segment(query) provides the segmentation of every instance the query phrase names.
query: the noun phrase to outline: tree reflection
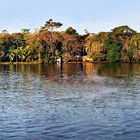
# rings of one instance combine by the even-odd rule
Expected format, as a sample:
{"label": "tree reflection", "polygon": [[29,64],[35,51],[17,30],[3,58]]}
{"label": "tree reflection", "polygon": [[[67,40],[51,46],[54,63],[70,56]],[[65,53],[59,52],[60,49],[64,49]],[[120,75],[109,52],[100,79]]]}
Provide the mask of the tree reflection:
{"label": "tree reflection", "polygon": [[83,63],[67,63],[63,64],[43,64],[33,65],[35,64],[29,65],[19,65],[21,64],[15,65],[0,65],[0,73],[3,72],[4,72],[7,74],[13,73],[14,72],[26,75],[33,75],[37,76],[41,78],[46,78],[50,80],[63,80],[68,78],[73,77],[73,79],[77,77],[84,78],[91,78],[98,75],[98,76],[117,77],[122,77],[122,76],[126,78],[129,76],[132,76],[136,74],[140,74],[140,69],[139,64],[101,64]]}

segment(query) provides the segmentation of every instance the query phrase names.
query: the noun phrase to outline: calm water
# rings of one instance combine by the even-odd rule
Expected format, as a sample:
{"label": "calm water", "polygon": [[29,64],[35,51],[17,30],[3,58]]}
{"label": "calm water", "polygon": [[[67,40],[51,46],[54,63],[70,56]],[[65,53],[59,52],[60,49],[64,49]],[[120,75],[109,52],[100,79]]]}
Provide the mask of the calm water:
{"label": "calm water", "polygon": [[90,64],[66,64],[62,67],[59,65],[7,65],[0,65],[0,140],[95,140],[124,140],[132,139],[140,140],[140,64],[107,64],[98,65]]}

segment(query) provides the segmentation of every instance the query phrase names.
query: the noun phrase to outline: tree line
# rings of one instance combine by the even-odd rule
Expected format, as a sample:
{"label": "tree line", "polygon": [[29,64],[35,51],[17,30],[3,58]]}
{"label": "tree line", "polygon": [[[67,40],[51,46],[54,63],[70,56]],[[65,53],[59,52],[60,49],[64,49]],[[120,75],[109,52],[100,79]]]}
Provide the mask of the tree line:
{"label": "tree line", "polygon": [[63,25],[59,22],[55,22],[51,19],[48,21],[46,21],[45,25],[41,27],[32,34],[29,29],[23,29],[17,33],[9,33],[4,29],[0,34],[0,62],[11,62],[9,63],[18,62],[28,62],[33,63],[31,62],[44,63],[55,63],[59,59],[64,62],[74,61],[77,56],[81,57],[85,61],[96,62],[100,63],[101,62],[126,62],[124,63],[139,62],[140,60],[140,33],[138,33],[134,30],[127,26],[120,26],[113,29],[109,32],[101,32],[97,34],[87,32],[86,30],[84,35],[78,34],[76,30],[72,27],[67,28],[65,31],[61,31],[57,30]]}

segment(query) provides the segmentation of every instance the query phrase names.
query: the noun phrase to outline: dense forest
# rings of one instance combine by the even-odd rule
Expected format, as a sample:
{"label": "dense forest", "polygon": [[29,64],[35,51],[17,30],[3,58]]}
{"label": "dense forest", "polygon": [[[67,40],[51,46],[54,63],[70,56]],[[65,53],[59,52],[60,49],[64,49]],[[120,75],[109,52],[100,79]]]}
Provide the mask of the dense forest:
{"label": "dense forest", "polygon": [[65,31],[60,31],[59,29],[63,24],[59,22],[55,22],[51,19],[46,22],[44,26],[41,27],[32,34],[29,29],[22,29],[21,32],[9,34],[7,30],[3,30],[0,34],[0,62],[17,63],[17,62],[43,63],[56,63],[59,59],[61,62],[80,61],[87,61],[95,63],[114,62],[121,62],[125,63],[138,62],[140,61],[140,33],[138,33],[129,27],[127,26],[120,26],[113,29],[109,32],[101,32],[97,34],[89,33],[86,29],[84,35],[78,34],[76,30],[72,27],[67,28]]}

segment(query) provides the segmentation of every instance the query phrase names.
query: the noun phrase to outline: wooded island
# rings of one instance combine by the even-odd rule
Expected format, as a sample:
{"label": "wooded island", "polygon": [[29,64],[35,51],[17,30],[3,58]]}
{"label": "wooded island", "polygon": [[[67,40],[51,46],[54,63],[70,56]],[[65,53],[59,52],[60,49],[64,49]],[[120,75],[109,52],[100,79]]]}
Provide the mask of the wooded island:
{"label": "wooded island", "polygon": [[65,31],[57,31],[63,24],[59,22],[55,22],[51,19],[46,22],[44,26],[41,27],[32,34],[29,29],[22,29],[21,32],[9,34],[7,30],[3,30],[0,34],[0,62],[3,63],[43,63],[69,62],[74,61],[86,61],[96,63],[105,63],[110,62],[115,63],[120,62],[125,63],[140,62],[140,33],[138,33],[129,27],[127,26],[120,26],[113,29],[109,32],[101,32],[97,34],[89,33],[86,29],[84,35],[78,34],[76,30],[72,27],[67,28]]}

